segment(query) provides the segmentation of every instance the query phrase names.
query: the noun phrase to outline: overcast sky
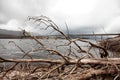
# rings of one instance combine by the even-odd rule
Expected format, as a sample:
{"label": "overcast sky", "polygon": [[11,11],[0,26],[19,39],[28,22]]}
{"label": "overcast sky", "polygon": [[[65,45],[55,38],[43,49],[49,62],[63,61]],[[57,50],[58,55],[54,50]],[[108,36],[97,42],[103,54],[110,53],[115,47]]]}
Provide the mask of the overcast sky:
{"label": "overcast sky", "polygon": [[[1,29],[16,30],[21,30],[18,28],[25,26],[25,20],[26,20],[28,16],[38,16],[43,15],[48,17],[52,19],[60,28],[64,30],[66,29],[65,24],[66,21],[68,23],[69,29],[71,33],[93,33],[91,32],[100,33],[119,33],[120,31],[120,0],[0,0],[0,27]],[[34,29],[31,25],[31,29],[30,27],[28,28],[32,31]],[[27,27],[26,29],[28,29]]]}

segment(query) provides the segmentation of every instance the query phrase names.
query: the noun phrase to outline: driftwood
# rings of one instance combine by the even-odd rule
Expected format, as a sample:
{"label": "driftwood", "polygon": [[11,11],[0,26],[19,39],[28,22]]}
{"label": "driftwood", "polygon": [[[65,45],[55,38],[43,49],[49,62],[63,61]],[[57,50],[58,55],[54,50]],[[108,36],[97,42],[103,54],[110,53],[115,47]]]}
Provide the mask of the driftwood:
{"label": "driftwood", "polygon": [[120,52],[120,36],[116,36],[118,37],[115,37],[108,39],[100,41],[99,45],[103,46],[104,48],[113,52]]}
{"label": "driftwood", "polygon": [[[112,70],[106,70],[102,69],[96,70],[92,68],[91,68],[87,70],[86,70],[81,73],[79,72],[76,74],[71,75],[67,76],[71,79],[80,80],[88,80],[92,77],[95,77],[100,75],[106,75],[107,73],[107,75],[112,73],[113,74],[117,72],[118,71],[113,68],[110,69]],[[104,76],[103,78],[100,79],[103,80],[104,80]],[[68,80],[67,77],[66,80]],[[78,76],[79,76],[79,77],[78,78]],[[107,76],[105,76],[105,77],[106,77]]]}
{"label": "driftwood", "polygon": [[[120,58],[107,58],[103,59],[82,59],[78,62],[81,64],[120,64]],[[57,64],[65,63],[65,61],[63,60],[47,59],[6,59],[4,60],[0,60],[0,62],[39,62],[50,63],[54,64],[52,63]],[[69,60],[69,63],[66,64],[76,64],[79,59],[72,59],[74,60]]]}
{"label": "driftwood", "polygon": [[[37,78],[38,79],[43,79],[50,77],[52,75],[52,76],[54,78],[56,77],[64,80],[65,79],[64,76],[71,77],[72,75],[75,79],[75,77],[80,77],[77,79],[82,80],[89,79],[93,77],[94,73],[97,76],[103,74],[110,74],[114,73],[116,74],[114,79],[117,79],[119,76],[120,58],[108,58],[109,53],[107,50],[106,46],[107,45],[103,46],[101,41],[100,45],[93,43],[87,40],[77,38],[75,39],[70,38],[70,36],[61,31],[59,28],[52,20],[45,16],[40,16],[38,17],[29,17],[28,19],[38,23],[41,24],[41,23],[45,25],[46,26],[42,28],[45,30],[49,29],[47,28],[52,28],[53,30],[58,32],[66,41],[66,43],[61,45],[55,45],[56,48],[49,48],[43,40],[42,42],[42,38],[38,38],[35,36],[33,36],[28,32],[24,30],[23,31],[23,35],[28,37],[36,42],[38,47],[32,47],[32,49],[26,51],[21,47],[15,43],[16,42],[11,41],[8,43],[13,43],[24,55],[19,59],[5,59],[1,57],[0,58],[0,62],[2,63],[6,62],[5,63],[9,62],[16,63],[14,64],[6,69],[6,68],[1,69],[1,74],[3,77],[7,76],[8,78],[7,74],[11,73],[15,70],[17,66],[20,66],[21,70],[20,71],[24,68],[25,70],[26,68],[26,65],[28,70],[27,75],[20,79],[27,79],[24,77],[29,77],[33,74],[40,73],[42,73],[42,75],[38,75]],[[42,58],[37,59],[33,58],[30,54],[30,52],[36,52],[38,51],[44,51],[48,53],[49,54],[56,55],[60,57],[59,59],[40,59]],[[46,71],[42,70],[38,70],[40,69],[40,66],[30,68],[30,66],[32,62],[38,63],[36,62],[45,63],[49,63]],[[103,51],[103,53],[102,53],[98,51],[98,57],[95,57],[93,53],[89,51],[93,48],[99,50],[99,49]],[[67,47],[68,51],[68,53],[66,50],[66,53],[58,50],[57,48],[62,46]],[[88,49],[84,49],[78,42],[82,42],[88,44]],[[23,64],[17,65],[20,63],[26,64],[25,65],[25,66],[21,65]],[[25,59],[26,56],[30,58],[31,59]],[[77,70],[76,74],[73,73]],[[79,55],[75,55],[77,54],[81,54],[81,56]],[[114,45],[109,45],[110,47]],[[81,70],[83,71],[79,71],[79,69]],[[16,78],[19,79],[20,77]],[[67,79],[70,80],[70,78]],[[17,70],[16,72],[18,72]],[[32,78],[31,80],[33,80]],[[49,41],[49,38],[48,39]],[[75,46],[72,46],[73,45]],[[45,69],[45,66],[44,67]]]}

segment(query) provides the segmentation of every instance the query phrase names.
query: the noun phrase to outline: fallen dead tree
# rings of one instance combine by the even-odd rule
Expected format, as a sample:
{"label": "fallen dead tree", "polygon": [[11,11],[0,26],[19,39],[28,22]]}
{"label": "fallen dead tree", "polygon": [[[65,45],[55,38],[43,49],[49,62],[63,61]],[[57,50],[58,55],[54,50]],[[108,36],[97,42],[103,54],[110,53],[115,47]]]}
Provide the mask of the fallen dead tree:
{"label": "fallen dead tree", "polygon": [[0,62],[16,62],[14,63],[19,62],[19,63],[24,62],[28,63],[31,62],[41,62],[55,64],[63,64],[61,63],[70,64],[68,65],[74,64],[72,65],[77,64],[78,60],[80,64],[107,64],[105,65],[110,64],[118,64],[116,65],[120,64],[120,58],[106,58],[104,59],[77,59],[69,60],[69,62],[68,63],[64,63],[66,62],[62,60],[57,59],[59,60],[51,59],[8,59],[0,60]]}
{"label": "fallen dead tree", "polygon": [[[40,79],[46,79],[51,78],[65,80],[63,79],[70,80],[72,76],[72,80],[73,79],[77,76],[79,80],[89,79],[93,77],[94,73],[97,76],[104,74],[109,74],[113,75],[113,78],[116,79],[119,77],[120,58],[109,58],[109,53],[105,47],[96,44],[84,39],[78,39],[80,38],[73,39],[68,35],[67,35],[59,29],[59,28],[52,20],[45,16],[40,16],[36,17],[30,17],[29,16],[28,21],[32,21],[31,20],[35,23],[41,25],[42,23],[42,28],[40,29],[47,30],[50,28],[54,31],[58,32],[58,33],[64,37],[66,42],[61,44],[58,44],[52,43],[55,44],[53,47],[46,46],[50,44],[45,43],[43,39],[39,38],[39,39],[35,36],[25,30],[23,30],[23,35],[28,37],[28,35],[30,39],[37,43],[37,47],[35,46],[26,51],[26,50],[19,45],[17,44],[13,41],[9,41],[9,44],[13,44],[23,53],[24,53],[20,59],[5,59],[1,57],[0,58],[0,62],[3,63],[11,62],[13,63],[11,67],[2,66],[1,73],[2,77],[6,77],[9,78],[11,80],[12,78],[17,79],[21,78],[22,79],[29,79],[27,78],[32,77],[31,80],[33,80],[33,78]],[[60,58],[56,59],[50,59],[52,58],[45,59],[41,58],[35,59],[30,53],[33,52],[39,52],[37,53],[43,52],[47,53],[51,55],[56,55]],[[42,67],[43,64],[36,66],[32,66],[31,62],[40,63],[48,63],[48,65],[43,66]],[[81,42],[87,44],[89,44],[88,45],[87,49],[83,48],[79,42]],[[58,49],[59,47],[63,47],[66,48],[65,52],[63,52]],[[93,49],[97,49],[97,57],[94,55],[96,54],[91,51]],[[15,75],[10,78],[9,77],[11,76],[8,74],[12,74],[12,73]],[[27,57],[28,57],[28,59],[24,58]],[[49,42],[49,37],[48,40]],[[110,74],[113,73],[115,74]],[[112,68],[112,72],[111,70]],[[22,76],[21,74],[22,72]]]}

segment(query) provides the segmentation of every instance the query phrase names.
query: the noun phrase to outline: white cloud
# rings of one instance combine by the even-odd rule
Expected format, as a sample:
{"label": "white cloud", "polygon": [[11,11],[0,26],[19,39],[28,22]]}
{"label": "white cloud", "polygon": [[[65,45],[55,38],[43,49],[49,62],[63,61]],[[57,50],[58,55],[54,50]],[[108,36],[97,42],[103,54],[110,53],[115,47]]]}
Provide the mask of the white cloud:
{"label": "white cloud", "polygon": [[120,33],[120,17],[117,17],[115,18],[106,26],[105,31],[108,33]]}
{"label": "white cloud", "polygon": [[[60,0],[60,1],[55,4],[57,5],[52,6],[54,7],[49,10],[50,12],[51,17],[52,15],[55,16],[57,22],[59,23],[60,21],[63,22],[61,21],[67,21],[67,23],[71,26],[73,27],[71,28],[78,28],[78,26],[81,27],[79,26],[84,26],[88,25],[86,26],[90,25],[87,23],[91,15],[91,13],[95,7],[98,0]],[[61,23],[63,24],[65,22]]]}
{"label": "white cloud", "polygon": [[8,19],[7,16],[3,13],[0,13],[0,24],[3,23],[7,23],[5,22],[9,20]]}
{"label": "white cloud", "polygon": [[22,27],[21,25],[17,20],[13,19],[11,20],[6,24],[0,24],[0,29],[13,30],[18,31],[22,30],[19,28]]}
{"label": "white cloud", "polygon": [[120,9],[118,5],[116,0],[106,0],[102,1],[104,0],[99,0],[96,7],[95,8],[91,15],[91,19],[90,23],[99,24],[106,25],[107,23],[107,22],[111,21],[114,17],[118,16],[119,12],[120,14]]}
{"label": "white cloud", "polygon": [[[27,16],[34,16],[43,14],[44,15],[49,17],[59,25],[62,29],[66,29],[65,25],[65,21],[68,23],[69,27],[71,30],[79,28],[79,29],[84,27],[88,27],[93,28],[90,26],[93,26],[97,28],[100,28],[100,26],[104,27],[106,29],[110,29],[106,31],[112,30],[112,26],[108,27],[111,23],[114,23],[114,18],[116,18],[116,16],[119,16],[120,10],[119,4],[117,3],[120,3],[119,0],[0,0],[0,17],[4,16],[3,18],[4,20],[2,21],[6,21],[7,25],[9,25],[8,24],[12,19],[16,19],[18,24],[14,25],[14,28],[9,26],[8,28],[6,26],[6,29],[9,29],[18,30],[18,26],[21,25],[23,25],[24,21],[25,20]],[[33,26],[32,28],[28,27],[30,28],[28,29],[33,29]],[[8,20],[9,22],[7,22]],[[15,27],[16,25],[16,29]],[[117,28],[119,28],[118,26]],[[114,31],[116,31],[115,29]],[[5,15],[2,15],[3,14]]]}

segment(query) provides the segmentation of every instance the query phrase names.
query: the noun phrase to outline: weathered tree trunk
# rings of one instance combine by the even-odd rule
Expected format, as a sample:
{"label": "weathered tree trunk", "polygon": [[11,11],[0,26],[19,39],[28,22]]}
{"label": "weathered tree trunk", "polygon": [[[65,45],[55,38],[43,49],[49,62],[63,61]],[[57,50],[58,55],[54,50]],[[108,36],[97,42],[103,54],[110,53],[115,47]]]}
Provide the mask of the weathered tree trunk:
{"label": "weathered tree trunk", "polygon": [[[78,61],[79,60],[79,63],[82,64],[120,64],[120,58],[106,58],[102,59],[81,59],[81,60],[77,59],[69,60],[70,61],[66,64],[76,64]],[[7,59],[3,60],[0,60],[0,62],[38,62],[51,63],[60,64],[66,62],[64,60],[60,60],[48,59]]]}

